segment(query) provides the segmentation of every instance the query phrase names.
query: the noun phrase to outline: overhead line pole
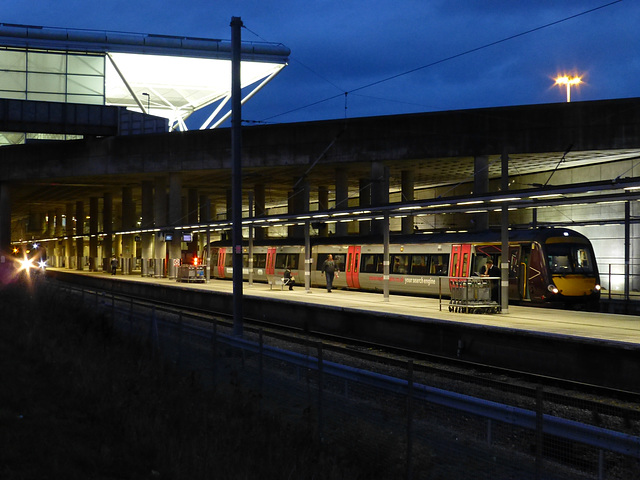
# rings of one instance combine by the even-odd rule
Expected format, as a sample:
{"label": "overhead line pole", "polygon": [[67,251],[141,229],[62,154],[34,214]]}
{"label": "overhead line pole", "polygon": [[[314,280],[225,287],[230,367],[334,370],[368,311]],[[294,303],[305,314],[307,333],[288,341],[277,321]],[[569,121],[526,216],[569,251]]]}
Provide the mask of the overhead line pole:
{"label": "overhead line pole", "polygon": [[232,142],[232,262],[233,268],[233,335],[242,337],[243,331],[243,313],[242,309],[243,299],[243,272],[242,249],[242,187],[241,148],[242,144],[241,137],[241,29],[243,25],[240,17],[231,17],[232,55],[231,77],[232,113],[232,126],[231,130]]}
{"label": "overhead line pole", "polygon": [[[509,313],[509,262],[510,258],[509,245],[509,221],[508,202],[503,202],[501,214],[501,252],[502,250],[500,270],[501,274],[500,286],[500,304],[502,313],[506,314]],[[501,191],[507,193],[509,186],[509,172],[508,168],[509,156],[505,147],[501,157]]]}

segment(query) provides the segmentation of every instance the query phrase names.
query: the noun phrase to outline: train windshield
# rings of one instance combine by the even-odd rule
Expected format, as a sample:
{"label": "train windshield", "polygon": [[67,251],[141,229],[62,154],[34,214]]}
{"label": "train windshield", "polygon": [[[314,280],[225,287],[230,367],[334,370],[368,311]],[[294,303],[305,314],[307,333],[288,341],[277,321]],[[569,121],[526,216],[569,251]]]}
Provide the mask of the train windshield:
{"label": "train windshield", "polygon": [[556,274],[593,274],[595,265],[592,252],[585,244],[560,243],[555,244],[546,244],[548,264],[551,273]]}

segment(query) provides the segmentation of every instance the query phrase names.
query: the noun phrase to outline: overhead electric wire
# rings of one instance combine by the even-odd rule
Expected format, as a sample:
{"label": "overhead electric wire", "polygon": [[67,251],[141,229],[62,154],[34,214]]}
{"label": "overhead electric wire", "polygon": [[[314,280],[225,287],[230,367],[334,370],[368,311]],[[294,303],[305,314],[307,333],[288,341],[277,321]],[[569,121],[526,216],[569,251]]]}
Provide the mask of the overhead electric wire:
{"label": "overhead electric wire", "polygon": [[484,45],[467,50],[441,59],[386,78],[369,83],[351,90],[340,93],[297,108],[292,109],[282,113],[265,118],[264,121],[292,113],[304,109],[356,92],[414,73],[418,71],[444,63],[512,40],[568,21],[594,12],[605,8],[623,1],[624,0],[615,0],[610,2],[558,20],[497,40]]}

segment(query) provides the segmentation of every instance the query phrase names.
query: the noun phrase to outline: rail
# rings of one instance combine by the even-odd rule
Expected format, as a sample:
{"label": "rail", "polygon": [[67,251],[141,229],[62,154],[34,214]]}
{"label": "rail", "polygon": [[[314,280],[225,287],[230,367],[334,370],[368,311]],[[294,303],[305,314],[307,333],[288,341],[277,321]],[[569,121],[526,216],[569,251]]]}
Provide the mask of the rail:
{"label": "rail", "polygon": [[[490,430],[492,421],[555,437],[564,440],[590,446],[598,450],[611,452],[635,459],[640,459],[640,437],[605,428],[542,413],[541,409],[533,410],[517,407],[413,382],[412,379],[403,379],[322,359],[322,343],[316,343],[318,355],[303,354],[263,344],[262,335],[258,343],[241,337],[217,332],[217,328],[210,329],[182,322],[182,313],[179,323],[161,319],[157,313],[163,311],[175,315],[171,310],[136,302],[137,306],[147,309],[142,313],[134,311],[132,299],[120,300],[112,294],[88,291],[80,287],[65,286],[67,289],[79,292],[84,300],[88,293],[95,296],[95,303],[110,311],[113,317],[128,318],[129,323],[147,324],[148,337],[153,340],[154,345],[159,348],[159,330],[163,328],[172,332],[179,328],[180,335],[190,335],[202,338],[207,344],[214,345],[220,343],[242,352],[242,358],[247,353],[259,355],[261,366],[264,357],[302,369],[312,371],[321,376],[330,376],[339,380],[377,389],[429,404],[441,406],[458,411],[461,415],[473,415],[487,420],[487,438],[491,436]],[[601,452],[598,462],[598,478],[602,480],[604,468]],[[126,307],[117,306],[117,302],[126,303]]]}
{"label": "rail", "polygon": [[635,272],[640,272],[640,264],[621,264],[609,263],[606,276],[607,285],[602,285],[606,292],[608,300],[622,299],[627,301],[632,300],[636,301],[640,300],[640,274]]}

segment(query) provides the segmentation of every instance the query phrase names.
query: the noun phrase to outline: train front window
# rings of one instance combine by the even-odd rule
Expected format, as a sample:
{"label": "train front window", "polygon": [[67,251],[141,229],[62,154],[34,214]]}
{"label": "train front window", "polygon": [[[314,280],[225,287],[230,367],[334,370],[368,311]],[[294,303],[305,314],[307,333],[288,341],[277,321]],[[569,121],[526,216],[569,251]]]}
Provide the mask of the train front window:
{"label": "train front window", "polygon": [[590,274],[594,273],[594,264],[592,252],[586,246],[579,244],[558,243],[558,244],[546,244],[548,264],[551,273],[560,274],[572,274],[579,273]]}

